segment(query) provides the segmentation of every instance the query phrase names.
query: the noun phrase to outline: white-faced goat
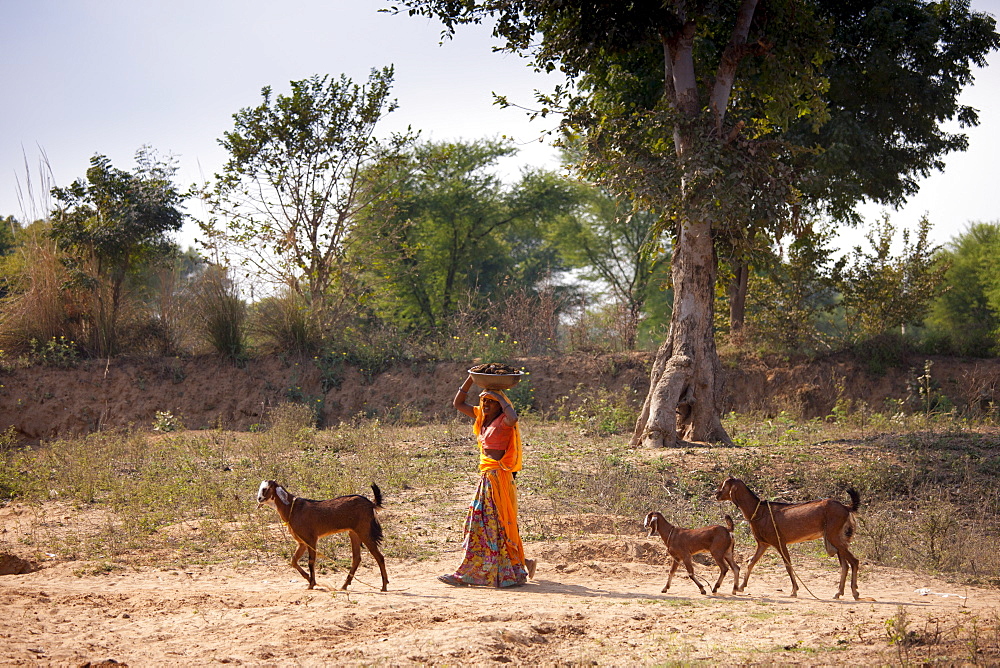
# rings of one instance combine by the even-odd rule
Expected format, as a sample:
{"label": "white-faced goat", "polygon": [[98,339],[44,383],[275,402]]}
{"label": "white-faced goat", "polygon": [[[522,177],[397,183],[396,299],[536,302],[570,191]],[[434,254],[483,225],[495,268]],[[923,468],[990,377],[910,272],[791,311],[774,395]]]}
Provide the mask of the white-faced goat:
{"label": "white-faced goat", "polygon": [[702,594],[706,594],[704,587],[695,577],[692,562],[692,555],[704,552],[710,553],[720,569],[720,574],[712,592],[717,592],[729,568],[733,570],[734,584],[733,593],[736,593],[740,570],[734,558],[733,519],[726,514],[725,518],[728,528],[718,525],[713,525],[695,529],[683,529],[670,524],[660,513],[655,511],[647,514],[643,525],[649,529],[649,536],[658,533],[664,542],[672,561],[667,582],[661,593],[665,593],[669,590],[672,579],[680,563],[684,564],[690,578],[699,588]]}
{"label": "white-faced goat", "polygon": [[[360,545],[364,544],[372,555],[380,568],[382,580],[382,591],[387,591],[388,580],[384,558],[379,548],[383,535],[382,528],[374,512],[382,506],[381,490],[373,483],[374,502],[361,495],[347,495],[328,500],[317,501],[294,496],[272,479],[261,482],[257,495],[258,505],[270,504],[276,509],[280,518],[288,527],[298,546],[290,562],[308,582],[308,589],[313,589],[316,584],[315,574],[316,546],[319,538],[332,534],[346,531],[350,535],[353,562],[342,589],[347,589],[353,578],[361,560]],[[300,557],[308,550],[308,575],[299,563]]]}
{"label": "white-faced goat", "polygon": [[841,569],[839,588],[835,598],[843,596],[848,566],[852,569],[851,588],[855,601],[859,598],[857,583],[858,560],[847,548],[855,533],[855,514],[860,506],[860,495],[853,489],[847,489],[852,503],[849,507],[831,498],[797,503],[763,501],[739,479],[729,478],[722,483],[715,498],[719,501],[730,500],[738,507],[750,525],[753,535],[757,542],[757,551],[747,566],[740,592],[744,589],[754,566],[769,546],[774,547],[782,557],[792,585],[791,597],[795,597],[798,589],[787,545],[823,537],[827,554],[838,557]]}

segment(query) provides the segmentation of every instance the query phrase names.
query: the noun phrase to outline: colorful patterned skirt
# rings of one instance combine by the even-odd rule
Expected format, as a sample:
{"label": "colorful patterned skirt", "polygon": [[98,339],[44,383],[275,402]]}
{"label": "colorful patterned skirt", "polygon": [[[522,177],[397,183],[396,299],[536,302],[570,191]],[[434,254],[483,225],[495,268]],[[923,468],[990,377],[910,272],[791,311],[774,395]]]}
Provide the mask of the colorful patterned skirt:
{"label": "colorful patterned skirt", "polygon": [[528,576],[524,563],[512,562],[492,494],[492,486],[498,484],[497,472],[489,471],[482,475],[474,498],[471,503],[465,525],[463,546],[465,554],[463,561],[454,574],[440,576],[440,580],[448,584],[461,585],[504,587],[518,586],[526,583]]}

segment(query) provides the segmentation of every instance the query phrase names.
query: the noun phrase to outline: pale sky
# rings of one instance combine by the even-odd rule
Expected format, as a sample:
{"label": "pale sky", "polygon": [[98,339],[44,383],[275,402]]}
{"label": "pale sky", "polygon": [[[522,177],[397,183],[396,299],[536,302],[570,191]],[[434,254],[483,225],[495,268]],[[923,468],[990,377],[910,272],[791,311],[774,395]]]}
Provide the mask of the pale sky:
{"label": "pale sky", "polygon": [[[179,160],[178,185],[200,182],[219,170],[226,157],[216,140],[232,127],[232,113],[259,103],[263,85],[286,94],[289,82],[317,74],[346,75],[361,84],[372,67],[396,66],[394,94],[400,106],[383,124],[386,131],[413,126],[425,139],[448,140],[511,136],[521,145],[520,156],[503,167],[513,176],[522,165],[556,168],[555,151],[539,139],[556,124],[554,120],[530,121],[518,110],[493,106],[493,91],[530,106],[534,89],[549,90],[557,79],[533,73],[521,58],[494,53],[487,28],[463,26],[454,39],[439,46],[440,24],[423,18],[377,13],[389,3],[373,0],[0,0],[0,74],[5,101],[0,107],[0,216],[30,217],[46,204],[37,196],[19,204],[18,180],[24,195],[28,180],[39,186],[38,167],[43,152],[51,166],[55,185],[64,186],[83,176],[94,153],[106,154],[117,168],[132,170],[135,151],[145,143]],[[970,150],[948,157],[946,171],[923,180],[921,192],[891,219],[911,228],[923,213],[929,214],[937,243],[946,241],[970,221],[1000,220],[996,160],[1000,152],[1000,58],[996,54],[961,99],[980,110],[981,126],[969,130]],[[973,0],[972,9],[1000,15],[1000,0]],[[188,246],[195,236],[190,224],[178,240]],[[846,235],[845,246],[861,241],[860,233]],[[196,217],[204,214],[193,202],[186,211]],[[863,209],[869,220],[880,214],[873,206]]]}

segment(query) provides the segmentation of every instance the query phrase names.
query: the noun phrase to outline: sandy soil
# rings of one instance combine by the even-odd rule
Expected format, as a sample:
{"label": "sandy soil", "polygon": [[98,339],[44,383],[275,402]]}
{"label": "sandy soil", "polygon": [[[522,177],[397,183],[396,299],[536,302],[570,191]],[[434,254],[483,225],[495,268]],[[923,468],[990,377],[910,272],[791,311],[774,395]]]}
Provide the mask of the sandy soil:
{"label": "sandy soil", "polygon": [[[367,553],[350,592],[339,591],[345,573],[332,571],[319,578],[321,588],[310,591],[290,566],[277,560],[238,567],[226,564],[171,570],[140,568],[95,575],[81,562],[46,562],[34,573],[0,576],[0,662],[4,665],[81,666],[110,660],[135,666],[225,664],[265,666],[359,665],[483,665],[509,663],[524,665],[630,665],[672,662],[721,664],[850,665],[896,664],[945,657],[955,664],[998,664],[999,591],[966,588],[923,575],[863,565],[860,601],[832,601],[836,576],[835,562],[801,553],[795,556],[798,572],[820,601],[803,588],[797,600],[786,596],[788,581],[783,569],[769,554],[755,570],[745,594],[701,596],[687,577],[676,578],[670,593],[660,594],[666,579],[665,567],[637,560],[645,552],[663,549],[652,540],[608,535],[579,540],[525,543],[528,552],[540,560],[535,580],[520,588],[504,590],[447,587],[434,577],[456,565],[457,552],[443,552],[426,561],[389,560],[390,592],[380,593],[378,571]],[[888,642],[887,626],[905,610],[906,625],[897,625],[913,642],[906,647]],[[699,575],[715,580],[715,567],[698,565]],[[347,539],[325,539],[339,545]],[[732,591],[728,578],[722,590]]]}

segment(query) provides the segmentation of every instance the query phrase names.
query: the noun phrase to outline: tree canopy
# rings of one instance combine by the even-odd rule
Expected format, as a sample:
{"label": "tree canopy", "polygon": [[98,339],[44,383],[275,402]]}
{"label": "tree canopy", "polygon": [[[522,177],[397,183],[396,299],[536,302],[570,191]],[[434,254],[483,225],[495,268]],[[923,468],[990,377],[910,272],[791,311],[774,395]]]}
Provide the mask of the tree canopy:
{"label": "tree canopy", "polygon": [[53,188],[52,193],[59,206],[52,214],[50,235],[64,254],[63,259],[71,271],[72,284],[91,296],[96,304],[87,314],[90,352],[102,356],[115,354],[118,343],[118,318],[127,277],[136,270],[144,269],[173,254],[176,247],[168,235],[179,230],[184,220],[181,205],[186,195],[171,182],[176,169],[172,162],[159,159],[151,149],[145,147],[136,153],[137,168],[131,173],[115,168],[107,157],[99,155],[93,157],[85,179],[79,179],[66,188]]}
{"label": "tree canopy", "polygon": [[[717,242],[735,245],[760,233],[776,239],[803,222],[798,213],[803,204],[802,157],[823,147],[793,142],[793,127],[817,133],[831,117],[830,80],[825,70],[836,54],[837,23],[885,12],[881,1],[850,2],[850,11],[833,11],[823,2],[741,0],[733,3],[640,1],[611,3],[582,0],[540,0],[536,2],[432,0],[406,0],[410,13],[440,17],[448,33],[463,23],[494,20],[494,33],[505,40],[505,48],[528,56],[537,69],[565,71],[571,86],[538,96],[541,103],[565,111],[564,128],[582,136],[588,150],[581,169],[616,195],[629,197],[661,213],[662,228],[674,237],[672,266],[674,294],[671,328],[654,361],[649,393],[632,442],[669,446],[679,437],[699,441],[729,441],[720,421],[720,368],[712,332]],[[964,20],[982,33],[974,35],[959,30],[955,42],[944,44],[950,58],[968,68],[998,43],[992,18],[969,10],[967,2],[945,3],[900,0],[901,6],[929,24]],[[923,128],[937,128],[957,94],[965,83],[960,66],[947,69],[915,56],[920,48],[936,49],[943,33],[924,30],[908,46],[887,52],[926,80],[948,75],[956,81],[940,87],[941,98]],[[944,150],[931,137],[932,157]],[[971,122],[973,117],[962,109],[960,121]],[[905,161],[899,169],[921,170]],[[954,16],[944,10],[946,5],[957,7]],[[819,171],[820,179],[837,175]]]}
{"label": "tree canopy", "polygon": [[[372,301],[387,320],[411,330],[438,330],[471,294],[476,308],[485,309],[501,297],[505,283],[531,287],[538,283],[545,273],[560,268],[552,246],[546,242],[545,228],[570,208],[576,191],[564,179],[546,171],[525,171],[516,183],[505,184],[498,171],[498,161],[516,152],[508,143],[496,139],[465,142],[430,142],[418,145],[391,169],[377,175],[388,182],[376,188],[392,191],[392,212],[386,224],[364,224],[357,232],[369,238],[360,247],[381,249],[367,257],[369,283],[376,289]],[[376,210],[365,215],[379,217],[386,213]]]}
{"label": "tree canopy", "polygon": [[262,103],[234,113],[234,128],[219,141],[231,156],[211,188],[205,192],[213,218],[201,225],[209,248],[220,255],[236,259],[258,278],[276,286],[286,286],[301,296],[318,317],[329,317],[335,306],[351,294],[355,271],[349,266],[351,235],[361,211],[379,205],[386,193],[365,187],[375,179],[362,180],[362,175],[380,165],[390,165],[389,157],[396,154],[412,140],[410,133],[396,133],[384,140],[375,133],[380,121],[397,106],[390,96],[394,68],[373,69],[366,83],[358,86],[347,77],[316,76],[291,83],[291,93],[274,95],[270,87],[262,88]]}

